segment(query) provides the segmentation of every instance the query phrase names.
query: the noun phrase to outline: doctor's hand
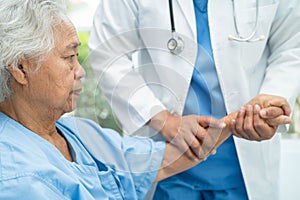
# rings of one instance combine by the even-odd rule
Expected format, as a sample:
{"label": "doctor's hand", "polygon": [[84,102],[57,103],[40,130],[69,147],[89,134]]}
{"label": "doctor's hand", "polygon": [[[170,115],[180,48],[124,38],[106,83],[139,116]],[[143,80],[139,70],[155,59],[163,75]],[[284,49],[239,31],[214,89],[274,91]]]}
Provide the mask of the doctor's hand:
{"label": "doctor's hand", "polygon": [[264,95],[259,95],[253,99],[238,111],[237,117],[231,121],[230,126],[232,131],[235,136],[250,140],[260,141],[272,138],[276,131],[279,125],[288,124],[292,121],[288,115],[290,114],[290,109],[289,105],[285,99],[281,97],[272,95],[266,95],[262,94]]}
{"label": "doctor's hand", "polygon": [[[148,125],[157,130],[160,131],[165,140],[175,146],[191,160],[202,160],[211,154],[215,152],[214,147],[225,125],[222,121],[210,117],[193,115],[181,116],[174,116],[167,111],[162,111],[153,117],[150,121]],[[210,130],[213,133],[209,134]]]}
{"label": "doctor's hand", "polygon": [[248,102],[245,106],[250,105],[254,106],[256,104],[260,106],[259,114],[261,118],[265,119],[268,124],[270,125],[277,126],[282,124],[286,124],[290,123],[290,119],[289,115],[291,114],[291,109],[289,104],[285,98],[279,96],[264,94],[260,94]]}
{"label": "doctor's hand", "polygon": [[[200,126],[205,130],[203,130],[206,136],[213,136],[212,142],[206,144],[206,141],[200,140],[202,141],[201,145],[203,150],[200,158],[191,159],[185,154],[183,154],[181,150],[177,146],[170,142],[167,142],[164,156],[160,170],[159,170],[155,181],[159,181],[163,179],[188,169],[194,166],[202,161],[212,153],[211,149],[215,150],[231,135],[231,131],[229,126],[225,126],[225,124],[229,124],[231,120],[236,118],[238,112],[234,112],[219,120],[208,117],[202,116],[195,116],[191,115],[182,117],[182,120],[195,120],[199,122]],[[186,127],[193,127],[196,124],[190,123],[194,125]],[[157,120],[155,125],[158,125]],[[158,119],[156,115],[154,118]],[[157,114],[163,114],[164,112]],[[206,145],[207,149],[204,148]],[[188,125],[189,123],[185,124]]]}

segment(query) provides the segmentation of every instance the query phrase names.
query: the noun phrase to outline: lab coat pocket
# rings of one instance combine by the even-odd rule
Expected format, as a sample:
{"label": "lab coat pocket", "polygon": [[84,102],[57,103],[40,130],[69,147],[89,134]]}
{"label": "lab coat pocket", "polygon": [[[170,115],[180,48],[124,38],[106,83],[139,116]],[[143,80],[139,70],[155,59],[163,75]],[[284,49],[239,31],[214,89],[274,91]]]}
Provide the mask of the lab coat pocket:
{"label": "lab coat pocket", "polygon": [[[253,32],[255,31],[256,33],[255,35],[258,37],[262,35],[266,38],[269,36],[270,29],[278,7],[279,2],[274,3],[261,6],[260,5],[258,9],[257,10],[255,4],[250,7],[243,9],[239,12],[238,12],[236,17],[237,19],[237,26],[239,27],[239,31],[241,35],[241,36],[245,37],[249,35]],[[257,15],[258,12],[258,17]]]}
{"label": "lab coat pocket", "polygon": [[276,3],[260,6],[258,12],[258,16],[256,20],[256,10],[255,6],[250,8],[245,9],[245,12],[241,16],[239,21],[237,20],[238,25],[240,34],[242,37],[246,37],[255,32],[255,33],[252,39],[256,39],[260,38],[261,40],[254,42],[248,42],[240,43],[240,49],[241,49],[240,53],[241,59],[247,62],[242,62],[244,63],[244,67],[248,74],[253,72],[255,65],[259,62],[263,55],[266,48],[267,43],[270,32],[271,27],[278,7],[277,1]]}

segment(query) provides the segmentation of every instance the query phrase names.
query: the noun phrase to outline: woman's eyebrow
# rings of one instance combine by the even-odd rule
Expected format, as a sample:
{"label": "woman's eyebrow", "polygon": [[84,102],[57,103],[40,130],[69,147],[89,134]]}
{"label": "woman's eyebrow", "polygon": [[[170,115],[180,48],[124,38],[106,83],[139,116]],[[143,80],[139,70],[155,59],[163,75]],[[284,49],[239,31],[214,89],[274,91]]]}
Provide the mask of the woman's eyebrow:
{"label": "woman's eyebrow", "polygon": [[67,46],[68,49],[76,49],[81,45],[80,41],[79,43],[72,43],[68,45]]}

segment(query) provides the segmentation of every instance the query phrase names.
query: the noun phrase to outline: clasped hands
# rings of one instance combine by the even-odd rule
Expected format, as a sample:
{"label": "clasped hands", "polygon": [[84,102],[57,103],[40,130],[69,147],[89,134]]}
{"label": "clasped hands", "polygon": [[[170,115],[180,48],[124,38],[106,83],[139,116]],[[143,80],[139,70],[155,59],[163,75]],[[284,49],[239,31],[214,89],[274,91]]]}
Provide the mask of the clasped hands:
{"label": "clasped hands", "polygon": [[260,141],[269,139],[273,137],[279,125],[284,124],[288,124],[292,121],[289,116],[291,112],[290,106],[284,98],[272,95],[260,94],[254,98],[237,111],[230,114],[219,120],[206,116],[189,115],[185,116],[174,116],[167,111],[163,111],[154,116],[149,123],[149,125],[157,130],[159,130],[166,141],[174,145],[191,160],[204,160],[211,154],[215,153],[217,147],[221,144],[232,134],[238,137],[249,140]]}

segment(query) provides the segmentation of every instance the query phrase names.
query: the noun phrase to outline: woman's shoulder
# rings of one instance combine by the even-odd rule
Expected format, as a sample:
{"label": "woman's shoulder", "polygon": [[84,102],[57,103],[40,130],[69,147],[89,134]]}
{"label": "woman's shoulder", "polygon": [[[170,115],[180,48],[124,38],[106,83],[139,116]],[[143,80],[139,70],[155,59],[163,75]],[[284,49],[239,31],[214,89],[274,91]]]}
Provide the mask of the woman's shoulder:
{"label": "woman's shoulder", "polygon": [[84,118],[75,116],[71,116],[65,115],[67,116],[62,116],[57,122],[57,123],[62,125],[67,126],[75,127],[79,125],[87,125],[91,126],[91,125],[95,126],[99,126],[99,128],[101,128],[97,123],[87,118]]}
{"label": "woman's shoulder", "polygon": [[57,127],[64,129],[64,132],[66,132],[70,133],[74,135],[80,135],[81,132],[95,132],[103,134],[104,130],[100,125],[93,121],[87,118],[78,117],[74,116],[62,116],[57,122]]}
{"label": "woman's shoulder", "polygon": [[78,136],[81,140],[83,139],[94,138],[92,137],[99,139],[103,141],[114,141],[116,142],[121,140],[121,136],[119,133],[112,129],[106,128],[101,127],[99,124],[89,119],[85,118],[69,116],[64,116],[59,119],[57,123],[57,126],[64,129],[64,132]]}
{"label": "woman's shoulder", "polygon": [[28,133],[9,132],[8,134],[3,134],[0,140],[0,181],[9,180],[18,180],[32,178],[45,178],[44,172],[48,170],[53,168],[53,163],[59,162],[58,158],[56,159],[54,154],[55,152],[54,148],[44,140],[38,136]]}

